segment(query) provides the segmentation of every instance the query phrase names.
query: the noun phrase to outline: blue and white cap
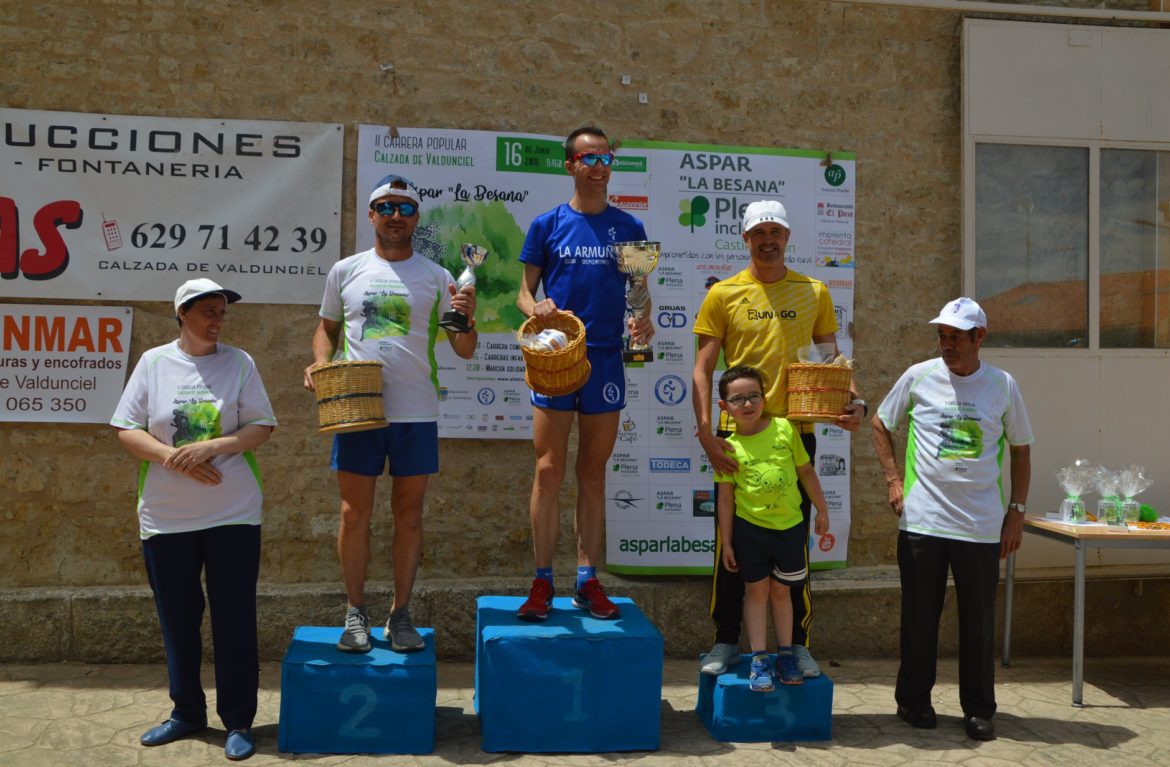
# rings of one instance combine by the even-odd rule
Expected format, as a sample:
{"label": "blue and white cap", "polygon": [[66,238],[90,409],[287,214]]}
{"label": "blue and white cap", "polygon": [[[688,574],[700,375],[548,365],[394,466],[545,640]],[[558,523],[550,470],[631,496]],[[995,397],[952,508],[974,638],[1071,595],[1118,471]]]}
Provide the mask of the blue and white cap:
{"label": "blue and white cap", "polygon": [[399,175],[392,174],[386,176],[377,182],[369,197],[369,202],[371,206],[376,200],[389,195],[394,195],[408,198],[421,207],[421,196],[416,186],[408,179]]}

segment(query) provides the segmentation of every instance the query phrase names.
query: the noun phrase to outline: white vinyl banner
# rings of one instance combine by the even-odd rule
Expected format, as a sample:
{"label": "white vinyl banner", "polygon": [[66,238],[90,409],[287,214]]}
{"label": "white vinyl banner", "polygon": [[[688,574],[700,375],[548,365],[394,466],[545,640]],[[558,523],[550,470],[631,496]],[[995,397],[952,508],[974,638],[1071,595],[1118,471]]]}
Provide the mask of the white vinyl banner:
{"label": "white vinyl banner", "polygon": [[[792,230],[786,261],[792,269],[825,282],[832,293],[839,325],[838,346],[852,357],[854,190],[855,159],[852,154],[625,140],[618,152],[609,188],[610,202],[644,220],[650,238],[663,244],[658,266],[649,279],[656,331],[653,361],[627,366],[627,398],[607,479],[607,565],[612,572],[709,574],[713,559],[714,514],[712,470],[696,439],[690,389],[695,347],[693,319],[710,285],[747,267],[750,257],[739,231],[744,207],[757,199],[779,199],[786,205]],[[441,416],[440,437],[530,438],[531,408],[515,333],[523,319],[514,305],[523,268],[518,258],[527,228],[535,216],[572,196],[560,137],[486,132],[360,126],[356,185],[358,250],[373,246],[367,214],[369,192],[381,177],[396,172],[416,182],[424,199],[415,248],[458,275],[463,268],[457,252],[464,241],[486,246],[490,254],[477,273],[479,348],[472,361],[459,360],[444,342],[439,344]],[[831,533],[813,539],[812,561],[818,569],[845,567],[849,524],[849,434],[838,427],[818,423],[816,466],[830,507]]]}
{"label": "white vinyl banner", "polygon": [[[607,561],[610,569],[631,573],[708,572],[713,558],[714,512],[713,472],[695,437],[691,392],[695,342],[693,320],[711,284],[747,268],[750,258],[740,230],[745,206],[759,199],[777,199],[785,205],[792,232],[784,262],[793,270],[824,281],[831,291],[839,327],[837,342],[842,353],[852,358],[854,155],[798,150],[626,141],[619,152],[629,162],[644,154],[647,170],[643,185],[627,183],[633,174],[615,174],[609,190],[629,198],[649,198],[643,217],[650,237],[663,243],[659,263],[650,281],[656,312],[655,360],[640,371],[628,370],[631,381],[641,376],[638,400],[629,403],[622,422],[607,491]],[[816,569],[845,567],[849,525],[849,434],[836,426],[816,423],[817,452],[813,459],[829,505],[831,532],[813,537],[810,559]],[[718,423],[716,403],[712,423]]]}
{"label": "white vinyl banner", "polygon": [[120,398],[126,378],[133,316],[130,307],[87,306],[17,305],[0,305],[0,422],[108,423]]}
{"label": "white vinyl banner", "polygon": [[145,117],[0,109],[0,297],[172,301],[176,287],[187,279],[204,276],[241,293],[251,303],[318,304],[327,271],[339,255],[343,132],[340,125],[284,122]]}

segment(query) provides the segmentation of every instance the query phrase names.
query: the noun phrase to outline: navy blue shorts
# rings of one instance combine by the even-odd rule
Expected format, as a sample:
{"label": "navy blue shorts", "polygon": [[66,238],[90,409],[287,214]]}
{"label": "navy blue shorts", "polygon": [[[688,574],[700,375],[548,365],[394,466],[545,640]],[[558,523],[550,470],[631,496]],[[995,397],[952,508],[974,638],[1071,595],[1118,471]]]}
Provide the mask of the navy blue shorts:
{"label": "navy blue shorts", "polygon": [[531,393],[531,402],[534,406],[559,411],[578,411],[584,414],[598,414],[622,410],[625,405],[625,375],[621,347],[601,348],[587,347],[586,356],[592,368],[589,378],[581,389],[571,394],[554,397],[549,397],[535,392]]}
{"label": "navy blue shorts", "polygon": [[800,523],[783,531],[759,526],[737,515],[733,521],[733,548],[742,579],[745,583],[754,583],[769,577],[784,584],[793,585],[801,583],[807,574],[807,543],[806,526]]}
{"label": "navy blue shorts", "polygon": [[407,476],[438,473],[437,422],[410,422],[406,423],[392,423],[385,427],[378,429],[335,434],[331,462],[332,471],[343,471],[366,476],[380,476],[389,462],[388,473],[392,476]]}

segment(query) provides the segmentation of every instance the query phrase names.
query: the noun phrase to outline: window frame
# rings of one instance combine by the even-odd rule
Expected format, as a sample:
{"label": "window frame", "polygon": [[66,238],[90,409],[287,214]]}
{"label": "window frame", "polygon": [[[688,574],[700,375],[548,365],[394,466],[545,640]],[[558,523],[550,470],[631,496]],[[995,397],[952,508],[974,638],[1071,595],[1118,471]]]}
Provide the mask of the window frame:
{"label": "window frame", "polygon": [[992,144],[1088,149],[1088,343],[1083,347],[994,347],[995,354],[1006,357],[1035,355],[1038,351],[1055,356],[1083,357],[1087,354],[1104,358],[1117,357],[1170,357],[1170,349],[1138,347],[1118,348],[1102,348],[1100,343],[1101,227],[1100,195],[1101,191],[1101,150],[1106,149],[1162,152],[1170,154],[1170,143],[1095,140],[1046,139],[1030,137],[978,134],[968,133],[964,122],[962,222],[963,227],[962,290],[964,295],[975,296],[977,264],[976,260],[975,201],[976,178],[975,155],[976,144]]}

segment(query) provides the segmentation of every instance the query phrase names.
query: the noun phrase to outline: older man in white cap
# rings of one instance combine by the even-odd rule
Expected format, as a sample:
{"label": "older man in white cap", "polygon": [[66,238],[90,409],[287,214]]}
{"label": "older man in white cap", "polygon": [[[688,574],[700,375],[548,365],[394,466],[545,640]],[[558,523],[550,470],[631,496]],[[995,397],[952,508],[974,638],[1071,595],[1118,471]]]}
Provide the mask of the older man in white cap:
{"label": "older man in white cap", "polygon": [[[715,426],[712,422],[712,381],[719,354],[723,353],[728,368],[747,365],[763,372],[766,378],[766,415],[781,418],[787,414],[787,366],[798,361],[797,350],[813,342],[835,346],[837,324],[831,296],[823,283],[789,269],[784,262],[790,230],[786,208],[776,200],[758,200],[745,207],[741,233],[752,257],[747,269],[711,286],[702,304],[693,329],[699,340],[693,374],[694,404],[699,439],[714,470],[729,475],[739,470],[726,439],[735,425],[729,420]],[[722,545],[717,526],[711,605],[711,614],[716,626],[714,647],[699,663],[702,672],[718,675],[739,659],[744,587],[740,574],[724,569],[721,553]],[[812,605],[808,578],[790,589],[793,605],[793,652],[805,677],[818,676],[821,671],[809,652]],[[855,397],[837,424],[850,431],[857,430],[866,411],[866,402]],[[811,424],[796,424],[809,457],[815,456],[816,439]],[[801,505],[804,533],[807,538],[811,503],[801,487]]]}
{"label": "older man in white cap", "polygon": [[[941,356],[909,367],[899,378],[872,418],[873,442],[887,482],[890,507],[900,517],[897,552],[901,581],[901,661],[895,689],[898,716],[915,728],[932,729],[938,724],[930,698],[936,675],[938,632],[949,570],[953,576],[959,615],[959,693],[967,735],[976,740],[994,739],[994,620],[999,561],[1020,548],[1030,476],[1031,427],[1018,385],[1011,375],[978,359],[987,332],[987,316],[976,302],[963,296],[946,304],[935,320]],[[904,418],[910,425],[904,479],[896,464],[891,432]],[[1003,496],[1001,464],[1005,443],[1010,453],[1010,503]]]}
{"label": "older man in white cap", "polygon": [[[371,649],[369,618],[364,591],[369,555],[369,538],[376,479],[386,470],[393,478],[391,505],[394,523],[392,548],[394,595],[385,635],[394,651],[420,651],[425,644],[411,622],[407,608],[422,553],[422,508],[429,475],[438,472],[438,373],[433,348],[438,332],[438,317],[452,308],[474,319],[475,289],[471,285],[458,292],[450,272],[414,251],[412,238],[419,220],[421,197],[416,187],[406,179],[392,174],[377,182],[369,197],[369,220],[375,232],[374,248],[337,262],[329,272],[319,313],[321,320],[312,340],[313,362],[304,372],[304,386],[313,391],[312,368],[333,360],[344,332],[343,358],[349,360],[379,360],[383,362],[383,403],[388,426],[380,429],[337,434],[334,439],[331,469],[336,471],[341,500],[338,551],[349,605],[338,649],[361,653]],[[446,332],[455,354],[469,359],[476,349],[477,334],[473,327],[469,333]]]}

